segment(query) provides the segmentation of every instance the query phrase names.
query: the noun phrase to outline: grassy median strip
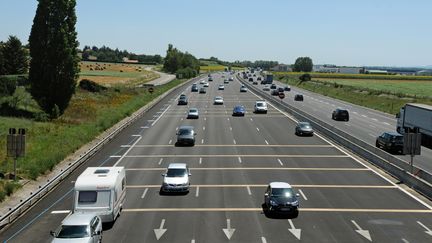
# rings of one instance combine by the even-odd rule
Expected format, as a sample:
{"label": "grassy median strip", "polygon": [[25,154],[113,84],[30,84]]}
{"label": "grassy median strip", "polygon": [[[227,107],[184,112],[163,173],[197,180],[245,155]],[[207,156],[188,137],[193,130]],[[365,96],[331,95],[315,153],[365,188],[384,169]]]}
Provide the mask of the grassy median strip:
{"label": "grassy median strip", "polygon": [[[27,131],[26,136],[27,144],[26,149],[26,156],[18,160],[17,166],[18,176],[25,179],[35,179],[39,176],[53,169],[54,166],[85,144],[91,141],[98,135],[124,118],[128,116],[160,95],[184,81],[185,80],[175,80],[167,84],[161,86],[155,87],[153,93],[149,93],[146,88],[138,88],[123,86],[115,86],[99,93],[93,93],[77,88],[76,93],[72,99],[70,105],[62,116],[55,120],[48,122],[38,122],[30,119],[20,118],[0,117],[0,147],[6,148],[6,136],[9,127],[22,128],[26,128]],[[0,152],[0,171],[5,172],[9,172],[13,171],[13,162],[11,158],[6,157],[6,152],[3,148]],[[2,193],[7,191],[5,186],[0,185],[0,201]]]}

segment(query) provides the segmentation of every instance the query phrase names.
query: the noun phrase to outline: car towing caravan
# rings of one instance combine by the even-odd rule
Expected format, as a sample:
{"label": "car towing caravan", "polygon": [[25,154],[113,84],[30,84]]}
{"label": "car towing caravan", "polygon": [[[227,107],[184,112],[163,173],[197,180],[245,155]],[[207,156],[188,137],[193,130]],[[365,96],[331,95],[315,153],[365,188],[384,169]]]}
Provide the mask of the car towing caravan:
{"label": "car towing caravan", "polygon": [[119,214],[124,204],[126,192],[126,180],[124,167],[88,167],[76,180],[74,188],[74,199],[73,212],[87,212],[96,213],[102,220],[102,222],[113,222]]}

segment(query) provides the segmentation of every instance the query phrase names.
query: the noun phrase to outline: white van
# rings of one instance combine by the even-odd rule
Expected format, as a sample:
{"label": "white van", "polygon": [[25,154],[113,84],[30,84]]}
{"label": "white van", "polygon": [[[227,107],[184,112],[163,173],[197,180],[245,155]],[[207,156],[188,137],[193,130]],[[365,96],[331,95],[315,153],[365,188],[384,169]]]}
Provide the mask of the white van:
{"label": "white van", "polygon": [[89,167],[76,179],[74,190],[74,199],[73,212],[87,212],[96,213],[101,218],[103,222],[111,222],[115,220],[123,206],[125,200],[126,190],[126,184],[125,171],[124,167]]}

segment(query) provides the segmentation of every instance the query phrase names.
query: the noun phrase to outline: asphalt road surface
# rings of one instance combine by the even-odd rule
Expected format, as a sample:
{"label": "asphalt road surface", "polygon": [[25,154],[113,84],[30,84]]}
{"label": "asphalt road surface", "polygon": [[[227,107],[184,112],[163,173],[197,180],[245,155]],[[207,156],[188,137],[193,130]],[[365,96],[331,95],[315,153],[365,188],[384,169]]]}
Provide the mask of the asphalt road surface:
{"label": "asphalt road surface", "polygon": [[[282,101],[292,104],[297,104],[297,106],[307,113],[312,115],[321,120],[355,136],[360,139],[374,146],[375,144],[376,138],[384,132],[392,131],[396,131],[396,120],[395,115],[392,115],[353,104],[325,96],[295,87],[291,87],[291,92],[285,92],[286,98]],[[422,146],[420,156],[415,156],[414,161],[414,165],[432,174],[432,150]],[[350,113],[350,118],[349,122],[340,121],[336,121],[331,118],[332,112],[339,107],[348,109]],[[304,98],[303,102],[294,101],[295,94],[303,94]],[[404,160],[408,163],[410,162],[410,155],[396,155],[396,156]],[[286,85],[275,80],[275,83],[279,86],[283,87]],[[264,86],[259,84],[259,88]]]}
{"label": "asphalt road surface", "polygon": [[[299,137],[294,134],[295,121],[270,105],[268,114],[253,114],[254,101],[261,98],[250,92],[240,93],[240,83],[236,81],[228,82],[224,91],[217,90],[217,85],[222,83],[221,74],[215,75],[206,94],[191,93],[189,84],[181,91],[190,97],[188,106],[177,106],[178,92],[168,96],[139,120],[116,137],[86,164],[82,166],[26,214],[1,232],[0,240],[10,242],[46,242],[52,240],[49,231],[55,229],[71,210],[73,184],[77,176],[88,166],[122,166],[126,167],[127,185],[126,202],[121,215],[113,225],[104,225],[103,242],[262,242],[432,242],[432,207],[384,176],[372,170],[369,166],[317,134],[311,137]],[[269,215],[264,213],[262,207],[265,188],[272,181],[289,182],[300,195],[300,213],[296,219],[288,215]],[[186,162],[191,169],[191,189],[187,195],[160,195],[161,176],[168,164],[174,162]],[[197,133],[195,147],[175,147],[176,131],[180,125],[193,125]],[[232,117],[232,110],[235,104],[245,105],[247,112],[245,117]],[[188,107],[199,108],[200,118],[195,120],[185,119]],[[213,105],[213,99],[217,95],[223,96],[225,105]]]}

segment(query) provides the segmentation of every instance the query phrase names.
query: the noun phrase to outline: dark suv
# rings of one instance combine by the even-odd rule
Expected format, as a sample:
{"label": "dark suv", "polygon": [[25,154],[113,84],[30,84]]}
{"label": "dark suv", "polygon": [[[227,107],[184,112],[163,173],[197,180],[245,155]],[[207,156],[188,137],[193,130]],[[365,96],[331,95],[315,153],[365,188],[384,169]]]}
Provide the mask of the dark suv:
{"label": "dark suv", "polygon": [[178,132],[176,133],[177,137],[177,141],[176,145],[187,145],[194,146],[195,142],[195,137],[196,133],[194,131],[194,127],[192,126],[180,126]]}
{"label": "dark suv", "polygon": [[349,121],[349,114],[348,110],[339,108],[337,108],[337,109],[333,111],[332,115],[332,119],[334,120],[341,121],[339,120],[345,121]]}
{"label": "dark suv", "polygon": [[270,212],[283,212],[290,213],[294,214],[294,218],[298,216],[299,200],[298,201],[299,194],[295,194],[290,184],[283,182],[271,182],[268,186],[265,192],[264,197],[264,205],[266,209]]}
{"label": "dark suv", "polygon": [[400,134],[396,132],[384,132],[383,134],[376,138],[376,147],[382,149],[391,153],[398,153],[403,154],[403,135]]}

